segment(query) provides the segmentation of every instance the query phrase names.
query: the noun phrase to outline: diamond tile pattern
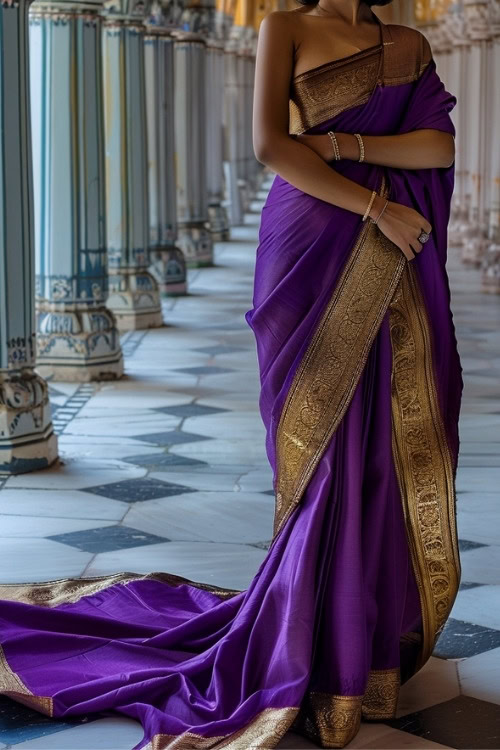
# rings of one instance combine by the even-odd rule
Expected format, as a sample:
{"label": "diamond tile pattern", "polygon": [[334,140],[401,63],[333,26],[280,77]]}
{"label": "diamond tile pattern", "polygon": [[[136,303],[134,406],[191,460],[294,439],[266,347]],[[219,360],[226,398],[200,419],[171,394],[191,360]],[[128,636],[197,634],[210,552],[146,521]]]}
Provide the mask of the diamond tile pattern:
{"label": "diamond tile pattern", "polygon": [[148,468],[152,472],[173,470],[181,466],[189,466],[193,467],[208,466],[207,462],[178,455],[169,453],[157,453],[153,454],[141,455],[125,457],[123,460],[127,462]]}
{"label": "diamond tile pattern", "polygon": [[460,552],[464,552],[486,546],[485,544],[467,540],[463,539],[459,539],[459,548]]}
{"label": "diamond tile pattern", "polygon": [[187,374],[198,375],[210,375],[223,374],[228,373],[234,371],[232,369],[215,366],[206,365],[208,366],[198,366],[186,368],[180,368],[175,371],[182,372]]}
{"label": "diamond tile pattern", "polygon": [[188,487],[151,478],[136,478],[93,487],[85,488],[84,491],[90,493],[125,502],[133,502],[144,501],[196,491]]}
{"label": "diamond tile pattern", "polygon": [[441,635],[438,640],[433,655],[448,659],[451,658],[455,659],[460,658],[469,657],[500,646],[500,630],[488,628],[452,618],[449,618]]}
{"label": "diamond tile pattern", "polygon": [[135,436],[135,439],[160,446],[167,446],[212,439],[211,437],[192,433],[184,432],[180,430],[172,430],[170,431],[147,434]]}
{"label": "diamond tile pattern", "polygon": [[90,719],[87,717],[70,721],[54,720],[28,708],[3,696],[0,696],[0,742],[7,746],[61,732],[78,724],[85,723]]}
{"label": "diamond tile pattern", "polygon": [[205,416],[229,411],[228,409],[206,406],[201,404],[191,403],[187,404],[155,408],[154,411],[182,418]]}
{"label": "diamond tile pattern", "polygon": [[79,549],[87,552],[100,553],[166,542],[170,541],[169,539],[140,531],[132,528],[117,525],[100,528],[55,535],[47,538]]}

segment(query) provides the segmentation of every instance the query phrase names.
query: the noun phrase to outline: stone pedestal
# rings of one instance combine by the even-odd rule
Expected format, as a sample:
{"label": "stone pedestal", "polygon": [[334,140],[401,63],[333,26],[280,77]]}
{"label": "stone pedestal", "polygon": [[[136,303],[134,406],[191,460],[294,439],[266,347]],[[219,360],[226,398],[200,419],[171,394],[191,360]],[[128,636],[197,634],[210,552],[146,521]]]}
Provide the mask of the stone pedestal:
{"label": "stone pedestal", "polygon": [[28,2],[21,0],[14,5],[3,4],[0,8],[0,47],[2,51],[0,58],[0,194],[0,223],[3,229],[0,235],[0,472],[16,474],[47,467],[57,459],[57,439],[53,432],[47,383],[33,370],[35,353],[33,216],[32,175],[29,110],[28,28]]}
{"label": "stone pedestal", "polygon": [[144,39],[145,30],[143,22],[150,10],[152,2],[117,0],[104,6],[103,15],[103,71],[105,110],[106,197],[107,242],[109,266],[109,293],[107,304],[116,316],[118,328],[124,331],[163,325],[158,284],[149,270],[149,217]]}

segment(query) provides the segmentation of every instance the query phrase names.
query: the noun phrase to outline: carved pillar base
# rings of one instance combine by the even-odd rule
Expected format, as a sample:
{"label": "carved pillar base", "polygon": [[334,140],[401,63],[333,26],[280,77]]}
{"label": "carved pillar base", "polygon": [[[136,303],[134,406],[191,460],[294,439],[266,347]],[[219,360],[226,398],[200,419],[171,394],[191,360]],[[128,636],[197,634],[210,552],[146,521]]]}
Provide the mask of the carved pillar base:
{"label": "carved pillar base", "polygon": [[96,380],[107,380],[120,378],[123,374],[123,361],[116,321],[110,310],[103,306],[83,310],[75,309],[59,309],[55,306],[41,302],[38,308],[37,369],[43,376],[58,381],[85,382]]}
{"label": "carved pillar base", "polygon": [[198,222],[191,223],[183,222],[178,223],[178,242],[184,253],[186,260],[187,268],[200,267],[213,265],[213,243],[211,234],[206,227]]}
{"label": "carved pillar base", "polygon": [[479,268],[481,264],[489,242],[482,229],[477,222],[468,225],[466,230],[462,234],[462,261],[467,265]]}
{"label": "carved pillar base", "polygon": [[161,296],[179,296],[187,294],[186,260],[181,249],[173,245],[162,248],[151,249],[149,254],[151,263],[149,270],[152,275],[156,279]]}
{"label": "carved pillar base", "polygon": [[229,221],[226,209],[219,203],[208,206],[209,221],[211,234],[214,241],[226,241],[230,239]]}
{"label": "carved pillar base", "polygon": [[48,394],[48,387],[44,380],[29,367],[19,371],[0,370],[0,473],[18,474],[49,467],[57,458],[57,438],[53,432]]}
{"label": "carved pillar base", "polygon": [[500,242],[495,242],[490,244],[486,252],[482,265],[481,290],[486,293],[496,294],[500,294]]}
{"label": "carved pillar base", "polygon": [[109,281],[109,293],[107,301],[107,305],[112,311],[116,319],[118,330],[122,331],[146,329],[163,325],[160,297],[157,283],[149,272],[135,268],[125,269],[121,268],[116,272],[110,268]]}

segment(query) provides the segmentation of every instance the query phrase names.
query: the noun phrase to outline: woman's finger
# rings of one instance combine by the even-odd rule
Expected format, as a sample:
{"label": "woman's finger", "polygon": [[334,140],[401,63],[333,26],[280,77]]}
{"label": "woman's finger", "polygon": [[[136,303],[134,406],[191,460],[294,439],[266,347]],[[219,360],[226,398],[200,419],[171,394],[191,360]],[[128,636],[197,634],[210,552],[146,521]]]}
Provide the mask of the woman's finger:
{"label": "woman's finger", "polygon": [[412,260],[416,257],[410,245],[408,245],[402,249],[403,252],[408,261]]}
{"label": "woman's finger", "polygon": [[414,252],[415,253],[420,253],[422,249],[423,245],[417,240],[419,239],[412,239],[410,243],[410,246]]}

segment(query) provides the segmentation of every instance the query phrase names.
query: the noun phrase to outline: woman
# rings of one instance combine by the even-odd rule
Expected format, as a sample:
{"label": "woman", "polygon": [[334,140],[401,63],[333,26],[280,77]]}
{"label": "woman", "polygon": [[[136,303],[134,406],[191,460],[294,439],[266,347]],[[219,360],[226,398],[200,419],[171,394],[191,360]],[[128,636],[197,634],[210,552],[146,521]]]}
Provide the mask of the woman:
{"label": "woman", "polygon": [[146,735],[138,747],[153,750],[189,748],[273,748],[290,728],[326,747],[343,747],[356,735],[361,721],[393,718],[400,686],[424,665],[455,600],[460,574],[456,535],[454,485],[458,447],[457,425],[462,386],[445,269],[446,233],[453,179],[453,127],[448,114],[455,102],[437,76],[428,43],[418,31],[379,22],[367,4],[352,0],[320,0],[318,4],[270,15],[262,24],[258,46],[254,117],[255,151],[277,174],[262,213],[253,307],[246,316],[256,336],[262,387],[260,402],[276,489],[274,537],[269,552],[246,592],[230,591],[164,574],[132,575],[0,587],[1,692],[57,718],[113,710],[142,721]]}

